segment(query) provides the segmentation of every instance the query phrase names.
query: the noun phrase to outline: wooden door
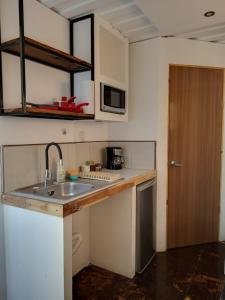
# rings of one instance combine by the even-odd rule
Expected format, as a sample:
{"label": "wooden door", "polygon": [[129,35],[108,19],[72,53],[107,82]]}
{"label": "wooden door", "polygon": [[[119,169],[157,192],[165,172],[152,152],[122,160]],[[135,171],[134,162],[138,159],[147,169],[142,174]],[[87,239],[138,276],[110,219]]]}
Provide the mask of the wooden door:
{"label": "wooden door", "polygon": [[222,133],[223,93],[223,88],[224,82],[222,69],[215,69],[195,67],[170,66],[169,114],[169,148],[168,157],[169,161],[168,174],[168,248],[205,243],[214,241],[218,241],[220,198],[221,149]]}

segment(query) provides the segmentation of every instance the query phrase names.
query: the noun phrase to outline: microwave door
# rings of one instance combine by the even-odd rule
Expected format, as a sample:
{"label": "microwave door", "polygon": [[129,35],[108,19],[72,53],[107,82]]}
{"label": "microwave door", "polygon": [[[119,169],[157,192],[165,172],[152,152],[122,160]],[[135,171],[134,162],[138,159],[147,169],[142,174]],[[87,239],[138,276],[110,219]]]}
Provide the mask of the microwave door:
{"label": "microwave door", "polygon": [[101,110],[107,112],[115,113],[120,114],[125,114],[126,110],[125,95],[125,91],[102,83],[101,86]]}

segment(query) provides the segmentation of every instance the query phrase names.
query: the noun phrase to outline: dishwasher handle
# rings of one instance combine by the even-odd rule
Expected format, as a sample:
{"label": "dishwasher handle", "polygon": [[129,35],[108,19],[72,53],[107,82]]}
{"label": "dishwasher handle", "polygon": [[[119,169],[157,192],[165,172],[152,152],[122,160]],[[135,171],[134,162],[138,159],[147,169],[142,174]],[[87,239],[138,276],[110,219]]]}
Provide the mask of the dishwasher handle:
{"label": "dishwasher handle", "polygon": [[152,179],[152,180],[145,182],[137,186],[137,191],[140,192],[141,192],[147,189],[156,183],[156,179]]}

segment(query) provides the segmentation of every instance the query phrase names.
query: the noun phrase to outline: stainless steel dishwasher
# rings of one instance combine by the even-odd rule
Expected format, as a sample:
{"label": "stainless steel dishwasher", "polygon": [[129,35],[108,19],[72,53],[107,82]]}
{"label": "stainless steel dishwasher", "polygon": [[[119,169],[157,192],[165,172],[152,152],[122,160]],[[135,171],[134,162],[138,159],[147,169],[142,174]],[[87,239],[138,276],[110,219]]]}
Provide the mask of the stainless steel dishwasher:
{"label": "stainless steel dishwasher", "polygon": [[143,183],[137,186],[136,209],[136,272],[141,274],[148,265],[152,259],[155,253],[155,248],[154,244],[155,236],[155,209],[156,187],[156,179],[151,180]]}

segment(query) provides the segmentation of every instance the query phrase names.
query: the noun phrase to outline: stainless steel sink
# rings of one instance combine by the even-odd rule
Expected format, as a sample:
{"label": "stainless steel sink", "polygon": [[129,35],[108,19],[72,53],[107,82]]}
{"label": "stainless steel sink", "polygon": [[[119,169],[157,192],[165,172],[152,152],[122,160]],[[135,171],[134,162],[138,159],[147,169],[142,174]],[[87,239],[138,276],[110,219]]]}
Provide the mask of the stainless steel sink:
{"label": "stainless steel sink", "polygon": [[53,196],[57,198],[63,199],[69,197],[69,198],[72,197],[79,195],[88,191],[92,189],[94,189],[94,185],[88,184],[79,183],[71,182],[64,182],[66,183],[61,183],[53,185],[51,185],[46,188],[45,187],[38,189],[36,189],[36,193],[40,195],[44,195],[52,197]]}
{"label": "stainless steel sink", "polygon": [[67,182],[63,182],[65,183],[59,183],[50,185],[46,187],[42,185],[31,186],[14,191],[14,194],[20,194],[24,196],[29,196],[37,198],[41,197],[46,198],[50,198],[62,200],[68,200],[75,197],[95,189],[95,186],[91,184],[87,183]]}
{"label": "stainless steel sink", "polygon": [[[64,204],[69,202],[74,199],[78,198],[84,194],[97,191],[113,184],[111,182],[89,179],[82,179],[80,178],[75,182],[68,181],[63,183],[55,183],[47,186],[47,188],[44,187],[44,183],[41,183],[34,185],[18,189],[10,192],[11,195],[21,196],[27,198],[35,199],[55,203]],[[123,179],[117,180],[119,181]]]}

